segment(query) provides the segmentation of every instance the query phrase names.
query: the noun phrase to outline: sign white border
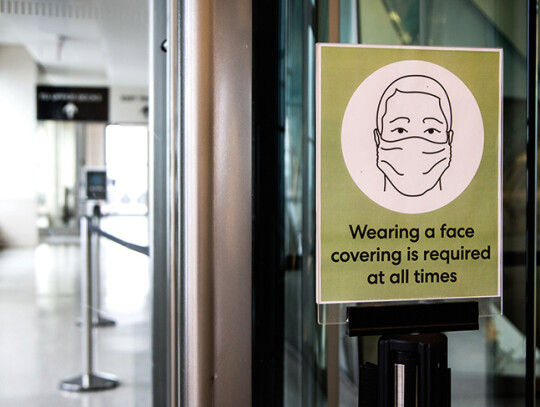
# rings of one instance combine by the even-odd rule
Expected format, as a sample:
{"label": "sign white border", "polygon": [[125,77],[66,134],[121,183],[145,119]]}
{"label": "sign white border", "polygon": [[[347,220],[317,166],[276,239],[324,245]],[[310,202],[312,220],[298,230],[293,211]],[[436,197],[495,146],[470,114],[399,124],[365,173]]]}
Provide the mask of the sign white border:
{"label": "sign white border", "polygon": [[[358,44],[346,44],[316,43],[316,50],[316,145],[316,257],[316,302],[320,305],[374,303],[388,303],[395,302],[452,300],[465,299],[502,299],[502,258],[503,254],[502,241],[502,227],[503,223],[502,214],[502,164],[503,156],[502,123],[503,117],[502,106],[503,84],[503,58],[502,49],[496,48],[437,47],[393,46],[378,46]],[[415,298],[401,298],[378,300],[367,300],[359,299],[351,301],[321,301],[321,221],[321,148],[321,50],[325,47],[368,48],[381,49],[395,49],[459,51],[474,51],[499,52],[499,74],[500,94],[498,102],[499,117],[498,124],[498,141],[499,145],[498,176],[499,180],[498,191],[498,257],[497,261],[498,271],[498,288],[496,296],[470,296]]]}

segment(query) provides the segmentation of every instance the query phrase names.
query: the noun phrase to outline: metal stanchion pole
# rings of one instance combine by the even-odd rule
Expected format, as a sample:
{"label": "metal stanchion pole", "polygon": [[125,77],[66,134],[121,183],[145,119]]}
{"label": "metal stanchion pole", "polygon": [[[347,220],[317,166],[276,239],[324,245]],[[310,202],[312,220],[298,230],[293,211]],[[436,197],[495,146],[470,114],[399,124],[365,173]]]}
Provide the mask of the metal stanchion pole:
{"label": "metal stanchion pole", "polygon": [[[96,232],[91,234],[92,238],[91,240],[92,270],[94,289],[94,309],[92,321],[93,325],[99,327],[104,327],[113,326],[117,323],[113,320],[106,318],[101,315],[101,297],[100,293],[101,289],[100,246],[100,239],[99,234]],[[100,207],[97,203],[93,208],[92,225],[96,231],[100,229],[101,212]]]}
{"label": "metal stanchion pole", "polygon": [[92,234],[88,225],[89,221],[87,217],[83,216],[80,221],[81,247],[81,271],[85,274],[81,276],[81,292],[82,324],[84,331],[82,336],[83,366],[83,373],[79,376],[60,382],[60,389],[68,391],[74,391],[78,392],[87,391],[112,389],[118,385],[117,379],[112,375],[100,373],[94,373],[94,358],[93,351],[94,349],[92,325],[93,303],[92,267],[91,242]]}

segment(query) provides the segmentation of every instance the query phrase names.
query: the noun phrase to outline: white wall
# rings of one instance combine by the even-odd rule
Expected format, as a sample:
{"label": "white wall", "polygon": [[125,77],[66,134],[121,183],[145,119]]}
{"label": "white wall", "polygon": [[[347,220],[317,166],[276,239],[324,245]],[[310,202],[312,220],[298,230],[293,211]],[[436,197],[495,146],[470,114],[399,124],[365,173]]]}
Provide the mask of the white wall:
{"label": "white wall", "polygon": [[34,138],[36,122],[35,101],[35,92],[37,73],[37,67],[30,56],[23,47],[13,46],[0,46],[0,240],[12,247],[23,247],[37,245],[36,208],[34,189]]}
{"label": "white wall", "polygon": [[114,123],[143,124],[147,125],[148,120],[148,88],[111,87],[109,98],[110,107],[109,109],[110,115],[109,122]]}

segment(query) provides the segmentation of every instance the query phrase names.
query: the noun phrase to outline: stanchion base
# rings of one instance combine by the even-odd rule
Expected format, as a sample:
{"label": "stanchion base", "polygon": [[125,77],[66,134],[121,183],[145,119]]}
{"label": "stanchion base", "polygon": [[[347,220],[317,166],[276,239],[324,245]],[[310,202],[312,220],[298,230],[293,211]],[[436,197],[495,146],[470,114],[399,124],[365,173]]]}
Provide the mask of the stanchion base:
{"label": "stanchion base", "polygon": [[76,392],[107,390],[112,389],[118,386],[118,380],[114,376],[102,373],[98,374],[93,373],[91,374],[78,376],[61,382],[59,386],[61,390]]}
{"label": "stanchion base", "polygon": [[[98,317],[97,321],[93,321],[92,324],[93,327],[109,327],[114,326],[116,325],[116,321],[99,316]],[[81,325],[82,327],[82,321],[79,317],[76,321],[76,326],[80,327]]]}

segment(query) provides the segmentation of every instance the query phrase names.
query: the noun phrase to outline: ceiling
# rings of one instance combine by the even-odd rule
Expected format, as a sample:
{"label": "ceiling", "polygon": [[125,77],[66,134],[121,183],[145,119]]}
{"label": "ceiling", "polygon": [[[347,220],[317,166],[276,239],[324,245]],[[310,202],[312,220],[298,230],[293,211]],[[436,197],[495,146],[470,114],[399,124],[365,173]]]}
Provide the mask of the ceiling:
{"label": "ceiling", "polygon": [[148,0],[0,0],[0,45],[23,45],[39,66],[40,72],[40,82],[69,85],[95,85],[147,87],[148,81]]}

